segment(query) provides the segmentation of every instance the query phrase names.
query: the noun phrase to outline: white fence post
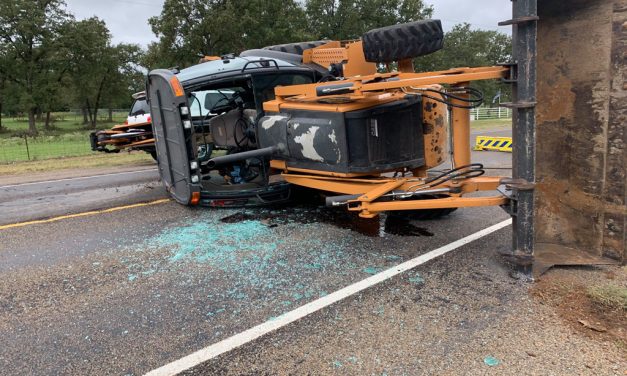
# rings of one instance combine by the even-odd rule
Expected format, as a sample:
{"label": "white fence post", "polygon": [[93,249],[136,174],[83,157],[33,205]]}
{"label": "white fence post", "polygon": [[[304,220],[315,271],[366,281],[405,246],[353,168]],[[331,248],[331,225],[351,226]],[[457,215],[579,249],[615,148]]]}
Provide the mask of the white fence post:
{"label": "white fence post", "polygon": [[510,119],[512,115],[511,109],[506,108],[504,109],[500,107],[479,107],[471,110],[470,115],[472,120],[502,119]]}

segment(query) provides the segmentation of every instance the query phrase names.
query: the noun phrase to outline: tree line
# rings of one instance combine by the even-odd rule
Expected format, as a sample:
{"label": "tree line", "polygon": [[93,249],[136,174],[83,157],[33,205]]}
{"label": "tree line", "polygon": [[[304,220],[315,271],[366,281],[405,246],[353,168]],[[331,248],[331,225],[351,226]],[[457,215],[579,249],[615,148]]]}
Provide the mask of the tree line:
{"label": "tree line", "polygon": [[[365,31],[378,27],[430,18],[434,9],[421,0],[165,0],[160,15],[147,20],[157,40],[144,49],[137,45],[122,43],[114,45],[105,22],[96,17],[78,21],[67,10],[63,0],[0,0],[0,113],[27,113],[30,133],[37,133],[37,119],[41,119],[44,128],[50,127],[50,113],[74,106],[82,109],[85,125],[96,127],[98,109],[129,106],[131,92],[142,90],[145,71],[156,68],[184,67],[196,64],[201,56],[220,55],[277,44],[324,39],[346,40],[359,38]],[[437,70],[460,66],[483,66],[508,61],[511,48],[510,37],[499,32],[473,29],[467,24],[459,24],[445,35],[445,49],[431,55],[414,59],[416,70]],[[498,83],[482,83],[482,87],[490,98],[499,90]]]}
{"label": "tree line", "polygon": [[104,21],[96,17],[77,21],[66,9],[65,3],[61,0],[0,0],[0,113],[25,114],[28,118],[30,134],[37,134],[37,120],[43,122],[44,130],[51,127],[51,113],[74,106],[82,109],[85,126],[96,127],[97,113],[100,108],[111,108],[128,105],[130,92],[141,88],[143,79],[139,62],[143,52],[139,45],[121,43],[114,45]]}

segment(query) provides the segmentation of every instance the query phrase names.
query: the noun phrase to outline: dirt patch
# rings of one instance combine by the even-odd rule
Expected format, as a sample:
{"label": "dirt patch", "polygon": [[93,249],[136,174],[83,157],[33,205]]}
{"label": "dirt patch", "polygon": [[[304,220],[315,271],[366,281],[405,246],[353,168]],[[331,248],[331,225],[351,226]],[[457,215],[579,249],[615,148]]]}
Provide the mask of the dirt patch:
{"label": "dirt patch", "polygon": [[627,310],[620,304],[621,296],[627,288],[627,269],[623,267],[608,267],[599,268],[576,268],[554,269],[545,274],[531,289],[531,295],[542,304],[554,308],[559,317],[571,327],[589,338],[600,341],[611,342],[623,350],[627,352]]}

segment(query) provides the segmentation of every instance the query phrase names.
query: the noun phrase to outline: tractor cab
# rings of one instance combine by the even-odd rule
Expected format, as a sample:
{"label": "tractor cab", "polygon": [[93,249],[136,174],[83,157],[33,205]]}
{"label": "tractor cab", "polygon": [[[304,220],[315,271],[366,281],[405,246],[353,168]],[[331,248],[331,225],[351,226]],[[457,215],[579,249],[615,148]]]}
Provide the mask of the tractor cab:
{"label": "tractor cab", "polygon": [[264,116],[263,103],[274,98],[274,87],[314,83],[320,78],[320,73],[302,65],[277,59],[250,56],[242,57],[227,57],[202,63],[180,71],[159,69],[150,72],[148,77],[147,96],[150,105],[160,174],[163,182],[173,198],[183,204],[196,204],[219,207],[264,205],[281,203],[290,200],[290,185],[277,174],[272,174],[269,165],[270,152],[258,148],[258,122]]}

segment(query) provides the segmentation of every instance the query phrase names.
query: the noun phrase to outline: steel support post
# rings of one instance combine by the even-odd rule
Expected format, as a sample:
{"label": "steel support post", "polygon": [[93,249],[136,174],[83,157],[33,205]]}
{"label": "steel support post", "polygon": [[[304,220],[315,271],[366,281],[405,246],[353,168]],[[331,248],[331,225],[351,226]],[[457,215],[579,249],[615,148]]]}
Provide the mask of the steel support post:
{"label": "steel support post", "polygon": [[534,194],[533,185],[535,181],[535,143],[536,63],[537,49],[536,45],[537,31],[537,0],[512,0],[513,10],[513,18],[510,22],[513,27],[513,56],[514,60],[513,73],[513,108],[513,179],[527,182],[513,189],[513,197],[515,201],[515,206],[513,212],[513,247],[514,255],[527,260],[533,255],[534,247]]}

